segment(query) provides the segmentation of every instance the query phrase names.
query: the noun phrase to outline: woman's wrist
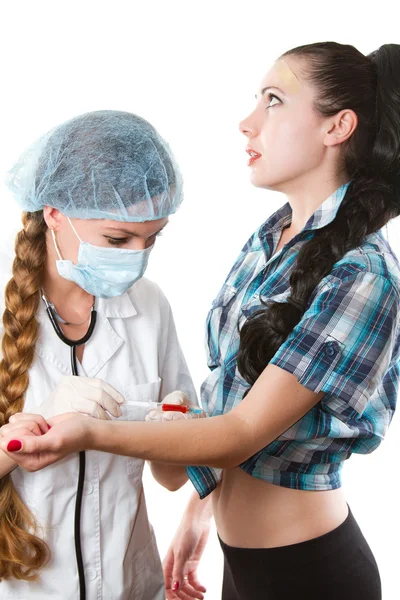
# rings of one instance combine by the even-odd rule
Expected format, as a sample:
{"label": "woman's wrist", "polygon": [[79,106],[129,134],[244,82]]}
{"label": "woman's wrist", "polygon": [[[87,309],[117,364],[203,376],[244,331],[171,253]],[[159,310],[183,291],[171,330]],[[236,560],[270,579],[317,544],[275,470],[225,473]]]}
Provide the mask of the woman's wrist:
{"label": "woman's wrist", "polygon": [[[100,450],[99,445],[101,438],[101,432],[103,421],[99,419],[92,417],[88,417],[85,421],[85,425],[83,433],[83,441],[85,449],[94,450]],[[106,423],[110,423],[107,420]]]}
{"label": "woman's wrist", "polygon": [[0,479],[1,479],[6,475],[15,469],[18,465],[16,462],[1,450],[0,451]]}

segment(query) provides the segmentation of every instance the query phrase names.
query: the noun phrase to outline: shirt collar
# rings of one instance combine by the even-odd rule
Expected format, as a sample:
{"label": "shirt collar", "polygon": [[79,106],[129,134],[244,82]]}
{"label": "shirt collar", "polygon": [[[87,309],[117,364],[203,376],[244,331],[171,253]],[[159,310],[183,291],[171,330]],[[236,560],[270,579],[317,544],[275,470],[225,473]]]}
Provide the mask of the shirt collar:
{"label": "shirt collar", "polygon": [[307,222],[303,230],[313,230],[323,228],[332,222],[336,216],[350,183],[347,183],[339,188],[324,201],[310,218]]}
{"label": "shirt collar", "polygon": [[[348,188],[350,184],[350,182],[341,186],[326,199],[318,208],[309,219],[302,231],[313,230],[319,229],[326,226],[334,220]],[[260,229],[260,237],[277,229],[281,230],[283,227],[291,222],[292,214],[291,204],[287,203],[272,215]]]}

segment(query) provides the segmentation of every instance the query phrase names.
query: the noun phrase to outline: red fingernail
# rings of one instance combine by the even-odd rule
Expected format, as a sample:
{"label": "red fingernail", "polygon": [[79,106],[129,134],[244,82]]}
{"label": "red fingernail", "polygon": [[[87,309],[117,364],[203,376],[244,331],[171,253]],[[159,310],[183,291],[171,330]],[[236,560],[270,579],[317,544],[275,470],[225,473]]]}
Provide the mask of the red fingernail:
{"label": "red fingernail", "polygon": [[9,452],[13,452],[18,451],[22,448],[22,443],[18,440],[11,440],[8,444],[7,449]]}
{"label": "red fingernail", "polygon": [[50,424],[46,424],[48,425],[48,429],[51,429],[51,425]]}
{"label": "red fingernail", "polygon": [[174,592],[178,591],[178,590],[180,586],[179,581],[178,581],[174,582],[174,583],[172,587],[172,591]]}

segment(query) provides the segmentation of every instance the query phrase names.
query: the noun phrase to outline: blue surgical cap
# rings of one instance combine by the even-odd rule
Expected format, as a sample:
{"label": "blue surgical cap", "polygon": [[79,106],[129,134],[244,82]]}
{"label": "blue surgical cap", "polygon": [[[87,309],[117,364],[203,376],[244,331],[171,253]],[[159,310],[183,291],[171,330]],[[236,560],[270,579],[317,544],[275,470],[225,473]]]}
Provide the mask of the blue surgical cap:
{"label": "blue surgical cap", "polygon": [[29,212],[39,211],[48,206],[57,208],[66,216],[83,219],[108,219],[122,221],[140,222],[164,218],[175,212],[182,199],[182,179],[178,168],[168,145],[149,122],[133,114],[119,111],[106,110],[88,113],[77,117],[55,128],[36,142],[24,153],[11,170],[7,179],[8,185],[23,210]]}

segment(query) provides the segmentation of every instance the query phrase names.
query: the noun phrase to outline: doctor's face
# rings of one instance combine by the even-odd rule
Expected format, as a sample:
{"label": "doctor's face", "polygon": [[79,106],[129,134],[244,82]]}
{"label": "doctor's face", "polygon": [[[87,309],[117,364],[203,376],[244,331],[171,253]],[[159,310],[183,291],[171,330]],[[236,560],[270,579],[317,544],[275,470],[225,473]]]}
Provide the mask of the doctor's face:
{"label": "doctor's face", "polygon": [[[80,239],[95,246],[109,248],[117,248],[135,250],[143,250],[153,245],[168,222],[168,218],[161,219],[139,223],[115,221],[102,219],[71,219],[70,220]],[[53,229],[60,252],[63,258],[77,262],[80,241],[73,230],[67,217],[54,208],[45,207],[44,216],[49,229]]]}
{"label": "doctor's face", "polygon": [[252,113],[240,123],[240,130],[247,137],[248,143],[246,150],[249,155],[249,165],[251,172],[251,182],[258,187],[284,192],[305,174],[309,173],[320,165],[324,157],[325,147],[323,141],[326,132],[323,118],[314,110],[315,91],[302,75],[301,64],[295,57],[286,57],[278,60],[263,79],[256,97],[256,106]]}

